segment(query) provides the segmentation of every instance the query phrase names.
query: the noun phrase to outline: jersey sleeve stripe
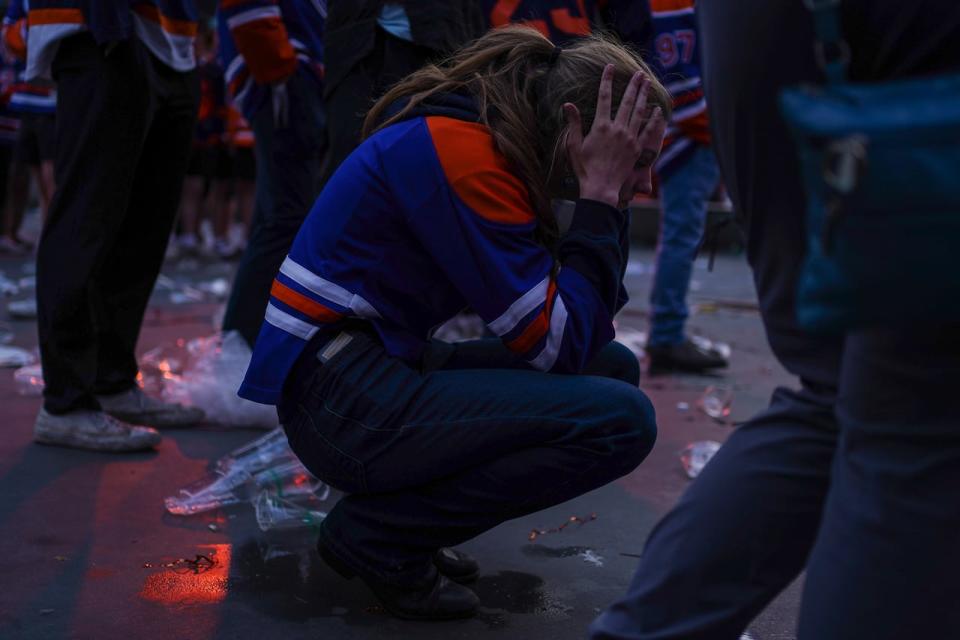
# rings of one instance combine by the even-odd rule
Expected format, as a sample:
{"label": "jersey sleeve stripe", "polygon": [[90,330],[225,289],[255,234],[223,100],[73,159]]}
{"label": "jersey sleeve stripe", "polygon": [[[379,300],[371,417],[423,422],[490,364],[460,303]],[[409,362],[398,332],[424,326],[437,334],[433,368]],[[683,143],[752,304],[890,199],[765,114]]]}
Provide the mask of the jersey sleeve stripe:
{"label": "jersey sleeve stripe", "polygon": [[373,318],[379,318],[380,316],[376,309],[360,296],[353,294],[340,286],[317,275],[297,263],[287,256],[280,268],[281,273],[311,292],[339,306],[347,308],[360,317]]}
{"label": "jersey sleeve stripe", "polygon": [[536,317],[524,330],[519,336],[507,344],[508,348],[518,354],[524,354],[534,347],[548,332],[552,315],[553,302],[556,292],[556,281],[551,281],[547,291],[546,300],[543,310]]}
{"label": "jersey sleeve stripe", "polygon": [[520,297],[499,317],[487,326],[498,336],[503,336],[509,333],[516,327],[517,323],[545,301],[550,281],[549,274],[544,279]]}
{"label": "jersey sleeve stripe", "polygon": [[562,298],[557,296],[550,324],[550,331],[545,346],[539,355],[531,361],[531,365],[535,368],[542,371],[549,371],[555,364],[559,354],[567,321],[568,313]]}
{"label": "jersey sleeve stripe", "polygon": [[281,310],[273,304],[268,304],[265,315],[266,322],[292,335],[304,340],[309,340],[316,334],[318,328],[291,315]]}
{"label": "jersey sleeve stripe", "polygon": [[318,322],[325,323],[334,322],[341,319],[343,315],[328,307],[288,287],[275,279],[271,288],[271,296]]}

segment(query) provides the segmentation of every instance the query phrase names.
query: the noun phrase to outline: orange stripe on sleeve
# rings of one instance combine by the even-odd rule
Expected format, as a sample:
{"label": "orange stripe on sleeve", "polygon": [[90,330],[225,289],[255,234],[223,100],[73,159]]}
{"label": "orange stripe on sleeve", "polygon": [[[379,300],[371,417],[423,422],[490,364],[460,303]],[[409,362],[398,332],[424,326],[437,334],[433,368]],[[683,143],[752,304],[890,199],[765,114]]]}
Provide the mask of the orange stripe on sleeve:
{"label": "orange stripe on sleeve", "polygon": [[28,13],[28,26],[34,26],[54,24],[84,24],[84,18],[80,9],[31,9]]}
{"label": "orange stripe on sleeve", "polygon": [[519,354],[525,353],[531,349],[536,343],[546,335],[549,329],[552,312],[554,297],[556,290],[556,281],[552,279],[548,287],[544,309],[537,316],[518,337],[508,343],[507,347],[512,351]]}
{"label": "orange stripe on sleeve", "polygon": [[520,179],[509,168],[504,157],[495,149],[492,136],[485,125],[443,117],[432,116],[425,119],[444,173],[451,187],[464,203],[480,216],[493,222],[508,224],[529,224],[535,220],[526,187]]}
{"label": "orange stripe on sleeve", "polygon": [[343,314],[335,311],[311,299],[274,279],[271,289],[271,295],[285,304],[303,313],[312,319],[319,322],[334,322],[343,318]]}

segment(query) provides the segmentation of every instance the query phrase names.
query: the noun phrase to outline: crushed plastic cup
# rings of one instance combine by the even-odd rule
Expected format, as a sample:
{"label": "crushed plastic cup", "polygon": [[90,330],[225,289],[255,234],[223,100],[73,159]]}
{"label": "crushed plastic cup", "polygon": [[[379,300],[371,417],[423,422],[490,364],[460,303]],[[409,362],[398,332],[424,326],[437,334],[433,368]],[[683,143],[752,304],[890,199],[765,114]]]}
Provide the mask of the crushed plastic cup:
{"label": "crushed plastic cup", "polygon": [[714,441],[707,440],[690,443],[680,454],[681,463],[689,478],[696,478],[707,464],[721,447],[721,443]]}
{"label": "crushed plastic cup", "polygon": [[271,429],[278,427],[278,418],[275,408],[245,400],[237,395],[251,358],[251,349],[237,332],[229,332],[189,340],[179,339],[174,343],[162,346],[147,352],[140,360],[140,384],[147,393],[161,396],[164,400],[204,409],[207,422],[226,426]]}
{"label": "crushed plastic cup", "polygon": [[255,474],[279,463],[296,458],[290,448],[285,434],[282,429],[278,427],[245,445],[220,458],[215,464],[215,468],[222,471],[238,468],[244,469],[251,474]]}
{"label": "crushed plastic cup", "polygon": [[325,500],[329,495],[329,487],[309,473],[299,460],[293,459],[269,467],[255,474],[252,479],[255,487],[259,490],[268,490],[281,497],[314,495],[320,500]]}
{"label": "crushed plastic cup", "polygon": [[224,473],[219,471],[215,472],[209,477],[201,479],[181,489],[176,495],[165,498],[164,503],[167,511],[175,515],[191,515],[241,503],[248,497],[244,493],[245,488],[252,482],[252,475],[241,469],[228,472]]}
{"label": "crushed plastic cup", "polygon": [[279,496],[271,491],[266,490],[259,492],[254,501],[254,506],[257,523],[262,532],[292,530],[306,528],[316,528],[328,514],[316,508],[319,503],[315,500],[297,500]]}
{"label": "crushed plastic cup", "polygon": [[724,420],[729,417],[734,396],[732,387],[724,385],[709,386],[698,401],[698,406],[706,415],[717,420]]}
{"label": "crushed plastic cup", "polygon": [[321,502],[329,496],[329,487],[312,475],[293,454],[282,431],[277,429],[221,458],[215,464],[211,473],[182,489],[175,495],[166,498],[164,502],[167,510],[174,515],[190,515],[254,500],[260,491],[269,491],[282,498],[309,496]]}
{"label": "crushed plastic cup", "polygon": [[0,346],[0,367],[11,368],[20,368],[32,364],[36,361],[34,354],[22,348],[6,345]]}
{"label": "crushed plastic cup", "polygon": [[38,363],[24,366],[16,370],[13,375],[16,392],[20,395],[25,396],[36,396],[41,395],[45,385],[41,365]]}

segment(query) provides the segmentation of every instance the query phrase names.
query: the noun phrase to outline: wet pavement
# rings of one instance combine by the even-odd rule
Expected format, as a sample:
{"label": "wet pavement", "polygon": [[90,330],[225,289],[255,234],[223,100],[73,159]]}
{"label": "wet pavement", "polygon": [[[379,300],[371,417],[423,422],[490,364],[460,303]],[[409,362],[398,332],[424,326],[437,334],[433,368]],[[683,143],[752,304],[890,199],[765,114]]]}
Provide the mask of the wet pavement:
{"label": "wet pavement", "polygon": [[[475,587],[483,606],[476,619],[443,623],[409,623],[388,617],[360,581],[344,581],[325,566],[314,551],[312,532],[261,533],[248,504],[186,518],[165,513],[162,499],[203,475],[209,463],[263,432],[210,427],[168,432],[156,453],[109,455],[32,445],[31,428],[40,400],[15,393],[12,368],[0,371],[0,639],[81,638],[327,638],[331,639],[584,638],[588,623],[627,587],[650,529],[690,482],[679,463],[679,453],[690,440],[724,440],[735,424],[763,407],[775,385],[792,383],[769,353],[756,311],[748,269],[740,256],[720,256],[712,274],[698,261],[691,294],[696,310],[689,329],[732,346],[732,367],[721,376],[669,376],[643,379],[642,385],[657,407],[660,435],[655,449],[639,469],[620,481],[557,507],[506,523],[462,546],[481,561],[482,573]],[[140,351],[180,338],[210,334],[220,307],[218,278],[230,278],[230,267],[194,259],[167,266],[144,325]],[[617,321],[621,329],[645,330],[652,251],[636,250],[626,280],[633,299]],[[750,626],[755,640],[792,639],[799,591],[795,584]],[[722,424],[697,410],[697,400],[708,386],[722,384],[733,388],[731,414]],[[0,311],[0,324],[14,330],[14,344],[31,350],[37,345],[33,322],[9,319]],[[0,257],[0,269],[9,277],[30,278],[28,261]],[[30,297],[29,286],[18,297]]]}

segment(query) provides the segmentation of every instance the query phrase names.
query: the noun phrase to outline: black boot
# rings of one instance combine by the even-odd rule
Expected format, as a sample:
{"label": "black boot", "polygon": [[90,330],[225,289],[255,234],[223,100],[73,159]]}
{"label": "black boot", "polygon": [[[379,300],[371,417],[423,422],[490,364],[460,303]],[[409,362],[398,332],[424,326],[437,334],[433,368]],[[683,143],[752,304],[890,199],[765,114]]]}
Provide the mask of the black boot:
{"label": "black boot", "polygon": [[713,369],[724,368],[728,366],[727,360],[719,353],[713,350],[704,350],[687,338],[683,342],[674,345],[648,346],[645,350],[650,359],[650,374],[667,371],[697,372],[703,372]]}
{"label": "black boot", "polygon": [[479,600],[472,590],[448,579],[438,571],[434,572],[432,580],[428,578],[418,585],[406,587],[401,587],[387,583],[375,577],[363,575],[347,565],[318,541],[317,546],[319,554],[328,565],[341,576],[347,579],[358,577],[370,588],[387,611],[400,618],[411,620],[449,620],[474,616],[479,605]]}
{"label": "black boot", "polygon": [[434,554],[434,564],[442,575],[458,583],[463,584],[475,581],[479,574],[479,566],[475,559],[463,552],[450,548],[441,548]]}

